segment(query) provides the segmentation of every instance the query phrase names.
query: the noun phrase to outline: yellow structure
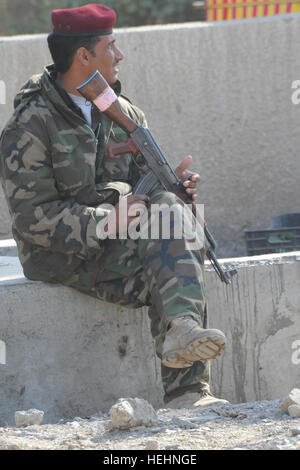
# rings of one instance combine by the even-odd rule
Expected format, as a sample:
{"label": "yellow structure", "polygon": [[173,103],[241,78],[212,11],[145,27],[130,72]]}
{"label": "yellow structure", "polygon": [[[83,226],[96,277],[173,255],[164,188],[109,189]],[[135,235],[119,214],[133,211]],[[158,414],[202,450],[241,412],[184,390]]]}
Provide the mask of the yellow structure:
{"label": "yellow structure", "polygon": [[269,0],[205,0],[206,20],[211,22],[228,20],[252,18],[257,17],[271,16],[281,14],[298,13],[300,9],[300,0]]}

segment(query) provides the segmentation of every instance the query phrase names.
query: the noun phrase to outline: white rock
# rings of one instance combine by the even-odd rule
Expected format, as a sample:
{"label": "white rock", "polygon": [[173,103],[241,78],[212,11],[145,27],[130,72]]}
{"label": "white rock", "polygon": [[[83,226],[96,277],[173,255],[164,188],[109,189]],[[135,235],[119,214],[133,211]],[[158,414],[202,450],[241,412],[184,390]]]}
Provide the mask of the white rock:
{"label": "white rock", "polygon": [[68,423],[69,425],[75,428],[79,428],[81,427],[79,422],[75,421],[71,421],[73,422]]}
{"label": "white rock", "polygon": [[109,412],[111,419],[112,428],[128,429],[137,426],[150,426],[157,423],[158,420],[157,415],[153,407],[146,400],[139,398],[120,398],[111,408]]}
{"label": "white rock", "polygon": [[16,411],[15,414],[15,423],[17,427],[33,425],[39,425],[43,422],[44,412],[36,409],[28,409],[30,410],[22,411]]}
{"label": "white rock", "polygon": [[279,406],[279,410],[283,413],[288,413],[288,407],[291,405],[299,405],[300,407],[300,389],[296,388],[294,388],[288,395],[285,399],[283,399]]}
{"label": "white rock", "polygon": [[300,405],[293,404],[295,405],[290,405],[288,408],[288,413],[292,418],[296,418],[300,417]]}

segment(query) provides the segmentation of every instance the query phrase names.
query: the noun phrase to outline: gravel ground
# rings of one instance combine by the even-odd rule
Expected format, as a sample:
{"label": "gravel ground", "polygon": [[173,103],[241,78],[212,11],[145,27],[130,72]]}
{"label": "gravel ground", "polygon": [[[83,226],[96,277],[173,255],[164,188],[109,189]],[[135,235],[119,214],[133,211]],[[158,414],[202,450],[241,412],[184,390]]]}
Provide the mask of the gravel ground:
{"label": "gravel ground", "polygon": [[87,450],[202,450],[300,450],[300,418],[291,418],[288,414],[283,414],[278,410],[279,400],[274,400],[206,408],[201,410],[193,409],[182,409],[178,410],[164,409],[157,410],[158,420],[156,424],[151,426],[140,426],[126,430],[112,429],[109,414],[104,414],[82,418],[76,417],[72,420],[61,420],[56,424],[49,424],[33,425],[25,427],[0,427],[0,450]]}

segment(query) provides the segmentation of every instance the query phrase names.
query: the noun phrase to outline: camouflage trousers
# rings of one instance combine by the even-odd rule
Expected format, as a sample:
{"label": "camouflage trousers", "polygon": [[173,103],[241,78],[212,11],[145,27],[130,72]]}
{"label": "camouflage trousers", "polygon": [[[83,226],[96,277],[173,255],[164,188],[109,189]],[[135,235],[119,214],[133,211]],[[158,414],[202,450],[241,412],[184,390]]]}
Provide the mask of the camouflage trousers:
{"label": "camouflage trousers", "polygon": [[[177,316],[191,316],[200,323],[202,327],[207,328],[207,307],[204,286],[204,249],[199,250],[191,249],[185,238],[178,239],[174,237],[174,213],[170,220],[171,231],[168,240],[161,237],[155,239],[147,238],[129,239],[107,239],[103,242],[105,247],[104,253],[92,260],[83,264],[65,284],[104,301],[133,308],[139,308],[143,306],[149,306],[149,316],[151,323],[151,332],[155,342],[157,356],[161,358],[163,342],[170,323]],[[166,402],[187,391],[199,391],[206,386],[209,380],[209,362],[196,361],[190,368],[177,369],[161,366],[162,378]],[[168,205],[180,211],[183,206],[182,201],[173,194],[168,192],[159,190],[152,195],[150,200],[151,204],[159,203]]]}

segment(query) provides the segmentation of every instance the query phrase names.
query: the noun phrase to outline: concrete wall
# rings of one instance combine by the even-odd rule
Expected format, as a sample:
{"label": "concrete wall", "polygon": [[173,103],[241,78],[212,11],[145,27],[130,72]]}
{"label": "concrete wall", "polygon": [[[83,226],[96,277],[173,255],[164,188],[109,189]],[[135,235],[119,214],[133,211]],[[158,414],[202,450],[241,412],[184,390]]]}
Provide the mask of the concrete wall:
{"label": "concrete wall", "polygon": [[292,388],[300,387],[300,253],[282,255],[266,255],[229,260],[237,265],[238,274],[230,286],[220,285],[212,272],[208,280],[208,292],[210,319],[210,325],[221,329],[227,336],[228,344],[226,353],[212,365],[212,379],[213,389],[221,396],[225,396],[229,401],[240,402],[277,399],[287,395]]}
{"label": "concrete wall", "polygon": [[[194,155],[194,168],[201,173],[202,180],[199,201],[205,203],[206,218],[219,243],[219,256],[238,256],[246,254],[243,233],[245,227],[267,227],[275,214],[298,211],[300,167],[298,154],[300,145],[299,120],[300,106],[291,104],[292,82],[300,78],[300,63],[299,44],[300,20],[299,14],[258,20],[227,22],[217,24],[197,23],[116,30],[118,42],[126,56],[121,68],[120,76],[125,94],[145,110],[152,131],[174,165],[188,153]],[[7,84],[7,105],[0,105],[0,128],[10,115],[12,96],[31,74],[39,72],[50,60],[46,44],[46,35],[9,38],[0,38],[1,79]],[[9,235],[9,225],[7,213],[1,200],[0,223],[0,236]]]}
{"label": "concrete wall", "polygon": [[[29,281],[24,278],[17,258],[1,257],[0,264],[0,339],[6,346],[6,364],[0,364],[0,426],[13,423],[14,412],[21,409],[36,408],[45,410],[45,422],[56,422],[61,418],[92,415],[100,411],[106,411],[119,397],[138,396],[146,399],[155,406],[162,406],[162,390],[159,361],[156,359],[146,309],[130,310],[101,302],[65,287]],[[239,272],[230,286],[223,286],[207,264],[207,288],[209,307],[210,326],[224,330],[229,340],[225,355],[212,362],[212,389],[218,396],[226,398],[233,403],[238,402],[279,398],[286,395],[292,388],[300,386],[300,252],[287,255],[270,255],[245,259],[231,259],[226,262],[239,267]]]}

